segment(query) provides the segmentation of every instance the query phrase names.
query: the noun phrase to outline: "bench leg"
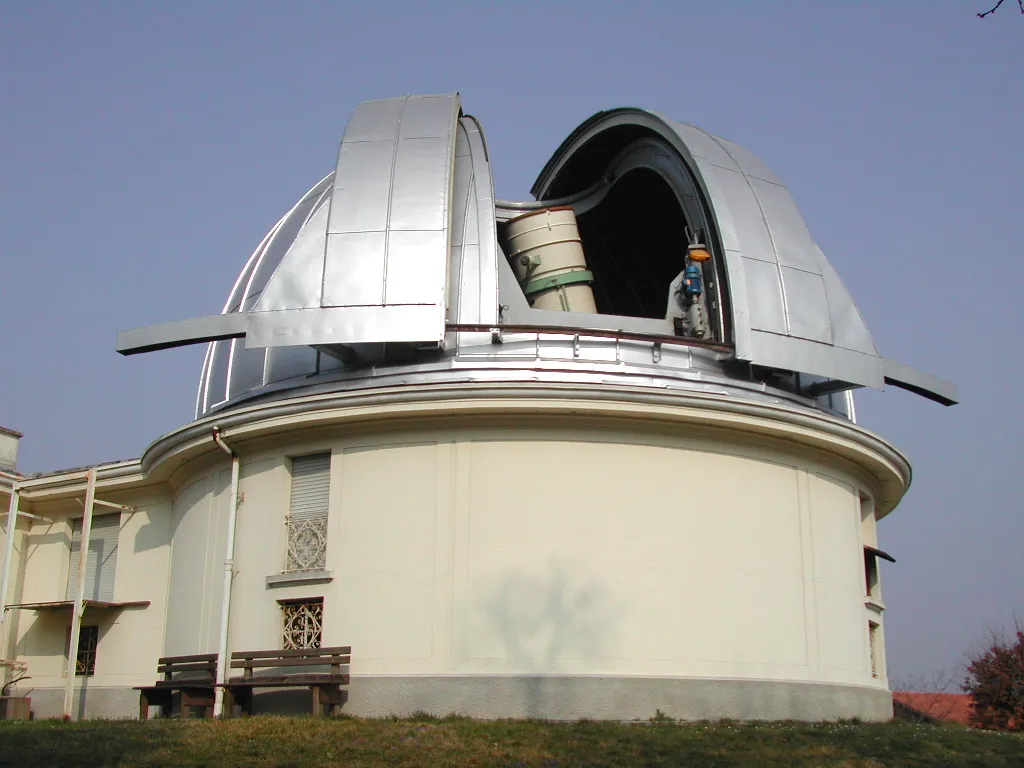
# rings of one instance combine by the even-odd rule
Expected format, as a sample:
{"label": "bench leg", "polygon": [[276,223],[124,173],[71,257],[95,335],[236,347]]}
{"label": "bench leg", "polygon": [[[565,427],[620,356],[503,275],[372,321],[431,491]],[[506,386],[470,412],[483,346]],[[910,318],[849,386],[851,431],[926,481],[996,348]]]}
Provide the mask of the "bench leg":
{"label": "bench leg", "polygon": [[[233,706],[239,705],[242,716],[252,716],[252,689],[247,687],[235,689],[225,689],[225,700],[224,709],[225,713],[230,711],[233,717]],[[228,704],[229,699],[231,703],[231,708],[229,711]]]}
{"label": "bench leg", "polygon": [[222,713],[222,719],[228,719],[233,717],[234,711],[234,696],[231,689],[226,688],[223,690]]}
{"label": "bench leg", "polygon": [[323,713],[323,707],[320,694],[321,690],[320,686],[310,686],[312,705],[312,710],[311,714],[315,717],[320,717]]}
{"label": "bench leg", "polygon": [[341,705],[341,693],[338,685],[323,685],[321,686],[311,686],[312,698],[312,713],[314,716],[327,715],[332,717],[337,715]]}
{"label": "bench leg", "polygon": [[181,699],[182,717],[193,717],[193,708],[202,708],[202,716],[212,716],[212,710],[214,702],[213,692],[204,689],[196,690],[183,689]]}
{"label": "bench leg", "polygon": [[172,695],[171,691],[156,690],[140,691],[139,720],[148,720],[150,707],[156,706],[160,707],[162,717],[170,717],[171,713]]}

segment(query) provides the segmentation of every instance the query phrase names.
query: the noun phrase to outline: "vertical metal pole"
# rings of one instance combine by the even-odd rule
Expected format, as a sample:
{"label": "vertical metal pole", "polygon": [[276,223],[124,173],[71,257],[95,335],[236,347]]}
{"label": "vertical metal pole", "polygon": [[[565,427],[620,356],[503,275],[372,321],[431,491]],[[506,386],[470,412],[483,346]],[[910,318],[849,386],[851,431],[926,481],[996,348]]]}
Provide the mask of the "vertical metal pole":
{"label": "vertical metal pole", "polygon": [[228,521],[221,614],[216,681],[218,685],[215,690],[214,717],[223,717],[224,691],[223,686],[227,678],[229,660],[228,647],[231,595],[234,567],[234,551],[236,520],[238,508],[238,489],[240,470],[240,463],[238,455],[232,451],[231,495]]}
{"label": "vertical metal pole", "polygon": [[15,481],[12,485],[7,521],[2,578],[0,585],[0,650],[1,658],[6,659],[9,655],[9,639],[10,629],[6,622],[7,613],[6,606],[6,600],[12,563],[20,497],[18,485]]}
{"label": "vertical metal pole", "polygon": [[[17,517],[20,498],[19,486],[15,482],[12,486],[7,521],[2,579],[0,583],[0,628],[6,629],[6,600],[9,584],[17,522]],[[2,650],[6,651],[6,639]]]}
{"label": "vertical metal pole", "polygon": [[77,652],[79,641],[88,567],[88,560],[96,481],[96,469],[91,469],[88,473],[86,496],[84,506],[76,591],[72,611],[72,618],[66,672],[66,684],[63,715],[65,720],[72,719],[77,660]]}

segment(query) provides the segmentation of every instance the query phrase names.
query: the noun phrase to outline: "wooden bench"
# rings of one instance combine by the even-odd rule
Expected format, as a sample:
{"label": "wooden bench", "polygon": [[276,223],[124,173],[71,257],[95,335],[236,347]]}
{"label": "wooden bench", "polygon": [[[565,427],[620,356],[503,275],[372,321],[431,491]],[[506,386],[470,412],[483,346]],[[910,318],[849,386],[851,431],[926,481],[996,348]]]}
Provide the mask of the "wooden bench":
{"label": "wooden bench", "polygon": [[[251,715],[253,692],[257,688],[309,687],[311,693],[313,715],[337,714],[342,703],[342,694],[340,687],[349,683],[349,674],[341,672],[341,666],[350,664],[351,646],[308,649],[232,652],[230,668],[243,670],[242,676],[230,677],[223,686],[225,690],[224,713],[229,717],[236,703],[240,705],[244,713]],[[329,667],[331,672],[313,672],[291,671],[278,674],[255,674],[256,669],[265,670],[281,668]]]}
{"label": "wooden bench", "polygon": [[217,653],[170,657],[163,657],[158,660],[157,674],[164,674],[164,679],[157,681],[153,686],[136,686],[135,689],[140,691],[139,719],[148,720],[149,706],[160,706],[162,716],[169,717],[171,713],[173,695],[176,691],[181,693],[181,711],[188,715],[193,707],[202,707],[207,714],[212,714],[216,681]]}

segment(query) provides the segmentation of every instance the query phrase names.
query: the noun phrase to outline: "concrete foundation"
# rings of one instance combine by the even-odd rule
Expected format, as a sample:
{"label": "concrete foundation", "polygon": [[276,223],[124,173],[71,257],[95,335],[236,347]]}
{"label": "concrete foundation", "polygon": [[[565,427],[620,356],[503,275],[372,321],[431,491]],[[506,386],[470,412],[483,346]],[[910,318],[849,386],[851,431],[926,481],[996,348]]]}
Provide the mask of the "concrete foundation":
{"label": "concrete foundation", "polygon": [[718,719],[827,721],[857,718],[867,721],[884,721],[892,718],[892,699],[889,690],[858,686],[761,680],[545,676],[473,677],[353,677],[344,713],[374,717],[395,714],[403,717],[417,711],[440,715],[453,713],[484,719],[511,718],[535,718],[557,720],[647,720],[659,710],[671,718],[686,720]]}
{"label": "concrete foundation", "polygon": [[[74,698],[75,716],[84,719],[92,719],[103,718],[108,719],[137,718],[139,707],[139,693],[131,688],[121,687],[87,687],[76,689]],[[65,692],[63,688],[36,688],[29,693],[33,717],[37,719],[56,718],[62,717]]]}
{"label": "concrete foundation", "polygon": [[[545,676],[424,676],[410,677],[366,676],[352,678],[343,713],[365,717],[406,716],[418,711],[436,715],[459,714],[481,719],[530,718],[573,721],[583,718],[599,720],[646,720],[660,711],[670,718],[686,720],[716,719],[829,721],[857,718],[866,721],[884,721],[892,718],[892,699],[889,690],[860,686],[761,680]],[[138,692],[124,688],[93,688],[75,695],[84,718],[124,718],[138,715]],[[254,700],[255,713],[306,714],[309,710],[309,691],[295,690],[258,692]],[[32,692],[32,708],[37,718],[61,716],[63,690],[39,689]]]}

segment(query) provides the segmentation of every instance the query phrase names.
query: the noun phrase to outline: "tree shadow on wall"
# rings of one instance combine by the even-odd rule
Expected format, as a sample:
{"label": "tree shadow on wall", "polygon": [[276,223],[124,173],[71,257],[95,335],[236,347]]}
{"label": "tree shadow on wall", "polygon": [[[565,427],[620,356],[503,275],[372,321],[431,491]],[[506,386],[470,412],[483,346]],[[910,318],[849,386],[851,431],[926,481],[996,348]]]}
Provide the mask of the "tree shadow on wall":
{"label": "tree shadow on wall", "polygon": [[619,612],[612,603],[608,588],[599,581],[583,575],[583,569],[552,559],[544,572],[524,571],[507,573],[498,580],[483,608],[489,629],[499,638],[504,648],[504,658],[527,665],[523,681],[526,713],[530,717],[544,717],[545,677],[564,671],[564,661],[593,660],[607,657],[606,649],[615,645]]}

